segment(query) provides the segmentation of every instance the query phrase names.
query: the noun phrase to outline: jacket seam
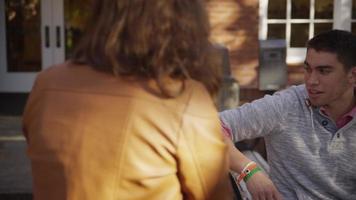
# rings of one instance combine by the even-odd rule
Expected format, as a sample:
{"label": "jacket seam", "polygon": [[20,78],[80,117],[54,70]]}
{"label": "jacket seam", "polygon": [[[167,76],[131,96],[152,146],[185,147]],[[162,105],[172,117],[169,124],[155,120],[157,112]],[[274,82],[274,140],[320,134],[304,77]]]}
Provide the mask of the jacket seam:
{"label": "jacket seam", "polygon": [[[188,111],[187,113],[189,103],[191,102],[192,96],[196,87],[195,84],[190,92],[187,102],[183,110],[181,117],[180,124],[177,136],[176,152],[180,152],[178,150],[180,141],[182,138],[183,136],[185,139],[185,135],[183,133],[182,128],[183,130],[184,119],[186,114],[189,115]],[[194,168],[196,169],[199,180],[200,181],[204,197],[204,200],[207,193],[206,191],[206,187],[205,183],[202,178],[202,174],[201,170],[198,166],[197,163],[198,163],[197,161],[195,152],[192,150],[190,145],[188,143],[187,147],[191,153],[192,158],[194,163]]]}
{"label": "jacket seam", "polygon": [[[122,172],[123,160],[126,159],[126,156],[121,156],[125,154],[124,150],[125,151],[129,136],[128,132],[129,132],[128,128],[131,124],[131,118],[132,114],[128,114],[130,115],[126,118],[124,123],[122,123],[127,125],[122,128],[126,131],[123,131],[123,141],[121,147],[117,156],[116,163],[115,165],[119,167],[118,168],[115,175],[113,187],[114,190],[112,200],[116,199],[118,193],[118,189],[121,184],[121,178]],[[136,106],[133,102],[133,106],[131,110],[134,110]]]}

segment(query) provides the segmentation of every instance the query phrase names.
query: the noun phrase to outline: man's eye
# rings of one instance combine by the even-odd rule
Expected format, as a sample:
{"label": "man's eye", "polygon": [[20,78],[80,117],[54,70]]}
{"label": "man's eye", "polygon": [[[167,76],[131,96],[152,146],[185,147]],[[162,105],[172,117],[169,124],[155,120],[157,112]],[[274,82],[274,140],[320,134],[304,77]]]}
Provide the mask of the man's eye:
{"label": "man's eye", "polygon": [[310,72],[311,70],[311,68],[307,66],[304,66],[305,73],[306,72]]}
{"label": "man's eye", "polygon": [[325,75],[330,73],[330,70],[324,69],[319,69],[319,71],[320,73]]}

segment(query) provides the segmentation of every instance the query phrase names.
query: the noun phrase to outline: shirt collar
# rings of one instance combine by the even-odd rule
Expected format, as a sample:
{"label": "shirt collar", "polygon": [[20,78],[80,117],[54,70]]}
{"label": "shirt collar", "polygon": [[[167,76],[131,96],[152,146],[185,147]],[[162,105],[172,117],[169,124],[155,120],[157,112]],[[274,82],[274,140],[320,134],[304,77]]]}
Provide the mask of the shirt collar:
{"label": "shirt collar", "polygon": [[[342,128],[344,126],[348,123],[354,118],[356,117],[356,105],[355,107],[335,121],[335,124],[338,129]],[[321,107],[320,110],[320,112],[327,116],[328,116],[327,112],[326,112],[325,108]]]}
{"label": "shirt collar", "polygon": [[[340,119],[342,118],[349,117],[353,118],[356,117],[356,106],[354,106],[353,109],[352,109],[348,112],[344,114],[344,115],[340,117]],[[324,115],[329,116],[327,113],[325,108],[324,107],[320,107],[320,110]]]}

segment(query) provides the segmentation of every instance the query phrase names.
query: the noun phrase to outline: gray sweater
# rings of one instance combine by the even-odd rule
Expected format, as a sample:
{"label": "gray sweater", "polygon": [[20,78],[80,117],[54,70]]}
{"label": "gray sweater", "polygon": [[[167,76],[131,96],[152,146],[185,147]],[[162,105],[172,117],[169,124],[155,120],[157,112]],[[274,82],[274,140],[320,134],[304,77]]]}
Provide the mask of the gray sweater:
{"label": "gray sweater", "polygon": [[307,105],[306,101],[307,97],[307,93],[304,85],[293,86],[288,89],[275,93],[273,96],[267,95],[263,98],[250,103],[245,104],[239,108],[222,112],[220,116],[225,125],[232,130],[234,142],[259,137],[265,138],[268,161],[271,168],[270,177],[284,198],[285,199],[320,199],[324,200],[333,199],[343,199],[347,200],[356,199],[356,118],[340,129],[335,131],[329,126],[334,126],[334,122],[319,113],[318,109]]}

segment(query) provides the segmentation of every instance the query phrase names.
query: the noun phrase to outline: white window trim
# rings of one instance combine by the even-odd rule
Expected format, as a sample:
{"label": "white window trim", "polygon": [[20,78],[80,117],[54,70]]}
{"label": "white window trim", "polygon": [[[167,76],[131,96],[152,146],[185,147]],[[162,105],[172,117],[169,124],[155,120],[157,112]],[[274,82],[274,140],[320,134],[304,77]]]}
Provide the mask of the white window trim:
{"label": "white window trim", "polygon": [[348,30],[349,31],[351,30],[351,26],[352,10],[352,0],[334,0],[334,21],[333,28],[336,29]]}
{"label": "white window trim", "polygon": [[292,0],[286,0],[287,8],[286,19],[268,19],[268,0],[259,0],[259,40],[267,40],[268,23],[281,23],[286,24],[286,32],[287,54],[287,64],[294,64],[303,63],[305,56],[306,52],[306,48],[290,48],[291,24],[294,23],[309,23],[309,40],[314,34],[314,23],[333,23],[333,28],[351,31],[351,22],[356,22],[356,19],[351,19],[352,15],[352,0],[334,0],[334,8],[333,12],[334,14],[333,19],[314,19],[315,0],[310,0],[310,19],[291,19],[291,5]]}

